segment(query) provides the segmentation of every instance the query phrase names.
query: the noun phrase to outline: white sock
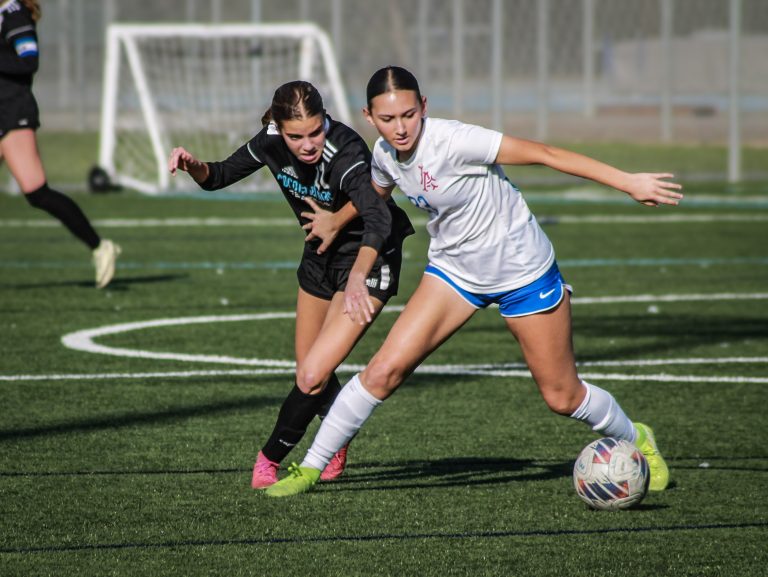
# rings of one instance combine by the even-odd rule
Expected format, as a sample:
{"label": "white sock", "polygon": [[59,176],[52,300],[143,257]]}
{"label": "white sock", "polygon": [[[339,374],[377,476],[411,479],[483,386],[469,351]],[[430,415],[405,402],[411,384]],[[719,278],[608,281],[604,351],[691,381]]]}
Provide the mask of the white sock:
{"label": "white sock", "polygon": [[316,436],[301,466],[323,470],[338,450],[348,443],[355,435],[373,412],[375,408],[383,402],[372,395],[364,388],[357,374],[340,391],[327,415],[323,420]]}
{"label": "white sock", "polygon": [[582,381],[586,389],[586,396],[581,404],[571,417],[589,424],[593,430],[605,436],[635,442],[636,431],[632,421],[628,418],[612,395],[606,391],[585,381]]}

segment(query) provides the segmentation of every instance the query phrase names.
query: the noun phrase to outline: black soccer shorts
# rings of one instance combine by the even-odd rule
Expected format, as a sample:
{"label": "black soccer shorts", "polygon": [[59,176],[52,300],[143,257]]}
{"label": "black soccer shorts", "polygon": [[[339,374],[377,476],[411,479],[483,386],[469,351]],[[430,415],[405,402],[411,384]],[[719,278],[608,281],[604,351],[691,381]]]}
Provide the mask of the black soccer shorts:
{"label": "black soccer shorts", "polygon": [[[345,290],[351,268],[351,264],[336,266],[313,259],[304,257],[297,271],[298,284],[303,290],[312,295],[325,300],[331,300],[334,294]],[[366,283],[370,295],[384,303],[397,294],[402,262],[402,252],[395,248],[391,248],[384,254],[378,256],[372,269],[368,276]]]}
{"label": "black soccer shorts", "polygon": [[0,137],[2,137],[10,131],[16,129],[22,129],[27,128],[36,129],[40,126],[38,106],[36,100],[29,89],[18,88],[13,90],[13,94],[3,95],[0,99]]}

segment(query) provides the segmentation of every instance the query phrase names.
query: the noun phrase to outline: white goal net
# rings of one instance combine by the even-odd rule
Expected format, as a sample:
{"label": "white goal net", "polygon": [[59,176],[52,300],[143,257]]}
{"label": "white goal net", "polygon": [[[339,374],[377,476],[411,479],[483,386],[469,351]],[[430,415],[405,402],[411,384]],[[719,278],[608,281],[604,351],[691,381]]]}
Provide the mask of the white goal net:
{"label": "white goal net", "polygon": [[[171,179],[167,169],[167,158],[173,146],[183,146],[201,160],[222,160],[261,129],[261,117],[269,106],[275,89],[285,82],[300,79],[312,82],[322,94],[328,112],[339,120],[350,124],[350,112],[330,42],[326,34],[314,24],[297,23],[293,24],[197,25],[111,25],[108,30],[103,93],[99,164],[113,183],[151,194],[190,188],[190,179]],[[258,189],[262,180],[257,176],[242,182],[238,190]]]}

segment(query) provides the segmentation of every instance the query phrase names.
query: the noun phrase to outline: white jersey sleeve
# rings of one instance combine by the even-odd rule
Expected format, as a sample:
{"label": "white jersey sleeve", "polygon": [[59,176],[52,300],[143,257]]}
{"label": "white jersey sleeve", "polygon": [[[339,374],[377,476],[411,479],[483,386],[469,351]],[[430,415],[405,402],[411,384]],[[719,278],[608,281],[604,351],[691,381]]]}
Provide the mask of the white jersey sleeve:
{"label": "white jersey sleeve", "polygon": [[494,163],[503,137],[502,133],[475,125],[456,123],[456,127],[452,130],[448,148],[450,160],[457,166],[469,165],[488,165]]}

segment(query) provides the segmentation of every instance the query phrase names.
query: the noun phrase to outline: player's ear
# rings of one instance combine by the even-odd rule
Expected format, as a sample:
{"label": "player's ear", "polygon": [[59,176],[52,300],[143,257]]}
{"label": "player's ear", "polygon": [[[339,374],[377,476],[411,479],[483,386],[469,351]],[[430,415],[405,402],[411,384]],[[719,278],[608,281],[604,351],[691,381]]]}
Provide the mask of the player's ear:
{"label": "player's ear", "polygon": [[375,126],[370,110],[366,107],[363,107],[362,110],[364,116],[368,123],[372,125],[373,126]]}
{"label": "player's ear", "polygon": [[427,97],[422,95],[421,98],[421,112],[422,118],[426,118],[427,116]]}

